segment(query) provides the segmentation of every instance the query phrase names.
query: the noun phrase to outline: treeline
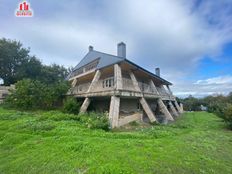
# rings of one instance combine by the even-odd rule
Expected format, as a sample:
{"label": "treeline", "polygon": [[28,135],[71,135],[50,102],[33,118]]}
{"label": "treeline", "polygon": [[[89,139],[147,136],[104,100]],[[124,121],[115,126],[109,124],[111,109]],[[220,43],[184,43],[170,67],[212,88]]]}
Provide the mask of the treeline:
{"label": "treeline", "polygon": [[45,65],[35,56],[30,56],[30,48],[24,48],[22,44],[19,41],[11,40],[3,38],[4,39],[0,39],[0,77],[3,81],[4,85],[9,86],[7,85],[15,84],[15,90],[6,98],[5,105],[22,109],[48,109],[56,107],[61,105],[64,96],[69,88],[69,83],[65,79],[69,72],[70,71],[63,66],[54,64],[50,65]]}
{"label": "treeline", "polygon": [[192,96],[182,99],[178,98],[179,102],[183,103],[185,112],[186,111],[201,111],[202,109],[203,108],[207,110],[209,112],[213,113],[222,118],[231,129],[232,129],[232,92],[231,92],[226,96],[221,95],[213,96],[209,96],[202,98],[196,98]]}

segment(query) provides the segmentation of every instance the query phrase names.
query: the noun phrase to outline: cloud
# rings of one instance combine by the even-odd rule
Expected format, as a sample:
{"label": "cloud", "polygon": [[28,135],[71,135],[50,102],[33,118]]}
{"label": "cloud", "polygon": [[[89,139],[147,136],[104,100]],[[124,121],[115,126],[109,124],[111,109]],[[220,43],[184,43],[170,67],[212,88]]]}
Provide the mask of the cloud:
{"label": "cloud", "polygon": [[94,49],[112,54],[116,54],[116,44],[121,41],[127,42],[127,57],[133,61],[149,70],[154,72],[155,67],[160,66],[162,76],[173,82],[175,91],[184,93],[186,83],[190,89],[192,84],[195,92],[196,83],[185,79],[193,75],[203,57],[208,56],[214,59],[218,59],[224,45],[232,40],[232,4],[230,0],[213,1],[211,0],[194,0],[190,1],[182,0],[146,0],[140,1],[128,0],[106,1],[108,0],[96,1],[87,0],[85,1],[46,1],[42,0],[40,1],[30,0],[34,13],[34,17],[30,19],[23,19],[14,17],[14,11],[17,6],[18,1],[4,1],[0,6],[1,9],[0,14],[1,25],[0,36],[19,40],[23,42],[25,46],[31,46],[31,53],[37,55],[43,62],[47,64],[55,62],[67,66],[75,66],[83,57],[87,52],[88,45],[93,45]]}
{"label": "cloud", "polygon": [[193,84],[200,85],[215,85],[228,84],[228,83],[232,84],[232,76],[228,75],[226,76],[222,76],[211,78],[204,80],[199,80],[195,83]]}
{"label": "cloud", "polygon": [[203,97],[209,95],[219,94],[226,95],[231,92],[232,92],[232,75],[227,75],[223,76],[220,76],[206,79],[200,80],[195,81],[197,82],[189,83],[184,83],[180,85],[179,84],[179,88],[174,88],[174,91],[177,96],[182,97],[186,97],[190,95],[192,95],[198,97]]}

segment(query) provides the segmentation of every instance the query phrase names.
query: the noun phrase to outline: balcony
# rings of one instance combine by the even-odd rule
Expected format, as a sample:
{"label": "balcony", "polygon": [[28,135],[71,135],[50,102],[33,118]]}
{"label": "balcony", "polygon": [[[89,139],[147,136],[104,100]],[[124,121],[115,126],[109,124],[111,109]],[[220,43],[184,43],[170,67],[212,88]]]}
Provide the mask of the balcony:
{"label": "balcony", "polygon": [[[174,96],[168,92],[165,88],[157,87],[157,91],[152,89],[151,85],[142,82],[138,82],[140,90],[145,94],[155,97],[152,95],[161,95],[162,98],[167,99],[172,99]],[[110,77],[108,78],[99,80],[91,91],[93,93],[108,92],[112,92],[114,89],[114,77]],[[90,85],[90,81],[89,83],[80,84],[70,89],[69,93],[67,94],[71,95],[73,94],[76,95],[86,95]],[[132,80],[128,78],[122,78],[122,84],[123,88],[122,90],[130,92],[139,92],[135,90]],[[158,90],[158,94],[157,92]]]}

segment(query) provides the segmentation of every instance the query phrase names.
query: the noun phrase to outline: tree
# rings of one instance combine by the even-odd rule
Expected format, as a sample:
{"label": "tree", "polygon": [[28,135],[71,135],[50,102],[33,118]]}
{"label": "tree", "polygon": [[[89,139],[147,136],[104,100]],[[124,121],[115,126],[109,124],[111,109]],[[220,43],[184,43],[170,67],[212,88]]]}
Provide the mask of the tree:
{"label": "tree", "polygon": [[18,67],[27,61],[29,57],[29,49],[22,48],[22,44],[20,42],[9,40],[7,40],[4,38],[0,40],[0,78],[2,78],[4,82],[5,85],[9,85],[15,83],[16,81],[16,74]]}
{"label": "tree", "polygon": [[69,70],[62,66],[56,64],[48,65],[42,65],[41,61],[37,58],[35,56],[31,56],[29,55],[30,51],[29,49],[23,48],[21,43],[16,41],[4,39],[0,39],[0,79],[3,79],[4,85],[8,85],[16,83],[16,82],[25,78],[34,80],[38,80],[46,84],[50,84],[59,82],[64,80],[68,74]]}
{"label": "tree", "polygon": [[67,81],[61,81],[56,83],[50,84],[46,84],[37,80],[25,79],[24,79],[17,82],[14,91],[12,91],[12,94],[8,96],[5,102],[7,106],[13,107],[21,109],[50,109],[55,107],[61,104],[67,91],[70,87]]}

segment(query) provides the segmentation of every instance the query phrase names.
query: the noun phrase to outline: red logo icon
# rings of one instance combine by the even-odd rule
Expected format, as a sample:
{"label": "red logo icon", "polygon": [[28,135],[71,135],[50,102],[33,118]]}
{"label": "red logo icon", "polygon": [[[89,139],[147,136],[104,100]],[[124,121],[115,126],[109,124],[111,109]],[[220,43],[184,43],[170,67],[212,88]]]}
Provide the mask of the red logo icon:
{"label": "red logo icon", "polygon": [[30,3],[26,2],[28,1],[24,1],[20,3],[19,2],[18,9],[16,9],[15,13],[16,17],[32,17],[33,15],[33,11],[30,7]]}

